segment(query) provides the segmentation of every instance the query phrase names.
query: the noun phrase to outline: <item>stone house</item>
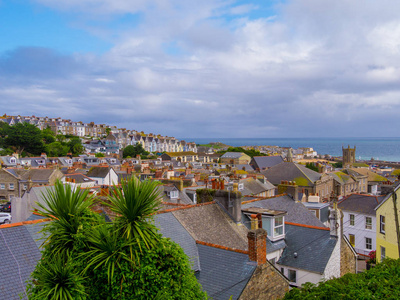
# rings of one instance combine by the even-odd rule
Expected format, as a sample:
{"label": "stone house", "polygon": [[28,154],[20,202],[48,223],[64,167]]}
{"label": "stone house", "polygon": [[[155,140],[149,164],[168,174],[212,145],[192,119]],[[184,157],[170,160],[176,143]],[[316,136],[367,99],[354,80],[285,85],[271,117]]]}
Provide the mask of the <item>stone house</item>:
{"label": "stone house", "polygon": [[238,152],[227,152],[220,157],[221,163],[228,164],[249,164],[252,158],[244,153]]}
{"label": "stone house", "polygon": [[277,186],[283,182],[294,182],[299,188],[299,190],[304,192],[307,196],[313,194],[319,196],[320,202],[324,199],[329,200],[334,188],[333,179],[330,175],[319,173],[307,168],[303,165],[292,162],[283,162],[261,172],[273,185]]}

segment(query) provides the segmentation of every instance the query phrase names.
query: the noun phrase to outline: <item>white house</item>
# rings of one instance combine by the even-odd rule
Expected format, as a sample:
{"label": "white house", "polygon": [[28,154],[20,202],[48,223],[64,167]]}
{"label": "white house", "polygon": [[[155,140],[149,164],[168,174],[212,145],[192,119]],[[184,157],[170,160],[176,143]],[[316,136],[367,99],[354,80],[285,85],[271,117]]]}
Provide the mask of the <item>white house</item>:
{"label": "white house", "polygon": [[357,253],[365,256],[369,254],[369,252],[376,249],[376,213],[375,209],[384,197],[380,196],[381,197],[362,194],[352,194],[339,202],[338,207],[343,211],[343,233],[348,239],[350,243],[355,249]]}
{"label": "white house", "polygon": [[90,169],[86,175],[88,177],[94,180],[95,180],[97,185],[109,185],[109,186],[118,184],[118,176],[114,169],[112,167],[106,166],[95,166]]}

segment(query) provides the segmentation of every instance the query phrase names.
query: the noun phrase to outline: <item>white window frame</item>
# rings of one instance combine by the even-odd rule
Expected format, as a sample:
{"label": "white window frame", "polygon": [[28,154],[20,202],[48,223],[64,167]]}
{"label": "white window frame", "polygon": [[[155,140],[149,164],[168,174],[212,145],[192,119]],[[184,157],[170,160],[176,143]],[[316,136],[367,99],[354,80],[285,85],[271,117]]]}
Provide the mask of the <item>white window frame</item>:
{"label": "white window frame", "polygon": [[[284,235],[285,233],[284,217],[282,216],[278,217],[275,217],[273,220],[273,237],[276,238]],[[276,220],[278,219],[282,219],[282,224],[278,225],[276,225]],[[277,228],[282,228],[282,232],[281,234],[277,234],[276,229],[279,229]]]}
{"label": "white window frame", "polygon": [[6,187],[5,183],[1,183],[0,186],[1,191],[2,190],[6,189]]}
{"label": "white window frame", "polygon": [[370,217],[366,216],[365,219],[365,229],[372,230],[372,217]]}
{"label": "white window frame", "polygon": [[350,214],[349,217],[349,225],[351,226],[355,226],[355,215],[354,214]]}
{"label": "white window frame", "polygon": [[15,187],[14,183],[9,183],[9,190],[14,190],[15,188]]}
{"label": "white window frame", "polygon": [[370,238],[366,237],[365,240],[365,248],[368,250],[372,250],[372,238]]}
{"label": "white window frame", "polygon": [[380,245],[381,251],[381,261],[383,261],[386,257],[386,251],[385,247],[381,246]]}
{"label": "white window frame", "polygon": [[385,217],[384,215],[380,215],[380,233],[385,234]]}

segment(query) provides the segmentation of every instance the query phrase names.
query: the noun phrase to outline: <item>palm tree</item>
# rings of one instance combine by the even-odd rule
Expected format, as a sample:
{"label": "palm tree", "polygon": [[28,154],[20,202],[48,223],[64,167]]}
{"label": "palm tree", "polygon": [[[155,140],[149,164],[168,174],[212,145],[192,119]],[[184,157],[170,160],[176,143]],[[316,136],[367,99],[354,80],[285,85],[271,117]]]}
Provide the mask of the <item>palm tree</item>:
{"label": "palm tree", "polygon": [[86,299],[85,289],[83,283],[84,278],[77,273],[70,262],[65,262],[63,258],[59,255],[48,257],[48,260],[41,260],[38,264],[32,275],[32,283],[27,286],[27,288],[29,295],[29,299],[34,300],[50,299],[55,300],[65,300]]}
{"label": "palm tree", "polygon": [[[155,244],[159,237],[157,233],[158,229],[152,222],[152,216],[157,210],[160,203],[160,197],[156,182],[152,181],[148,181],[140,182],[135,176],[130,181],[122,181],[121,188],[115,187],[109,197],[109,203],[106,203],[116,215],[114,222],[114,226],[119,234],[129,242],[134,242],[141,250],[141,245],[144,245],[148,248]],[[131,247],[131,256],[132,254],[132,245]]]}
{"label": "palm tree", "polygon": [[82,220],[88,215],[89,209],[93,202],[92,197],[88,195],[89,190],[83,190],[79,188],[74,189],[69,185],[64,185],[60,180],[55,183],[54,189],[49,189],[43,194],[44,202],[43,204],[37,203],[40,208],[39,213],[44,216],[53,219],[46,227],[45,230],[51,234],[45,242],[46,244],[51,246],[53,254],[58,253],[68,253],[73,247],[77,233],[82,229]]}

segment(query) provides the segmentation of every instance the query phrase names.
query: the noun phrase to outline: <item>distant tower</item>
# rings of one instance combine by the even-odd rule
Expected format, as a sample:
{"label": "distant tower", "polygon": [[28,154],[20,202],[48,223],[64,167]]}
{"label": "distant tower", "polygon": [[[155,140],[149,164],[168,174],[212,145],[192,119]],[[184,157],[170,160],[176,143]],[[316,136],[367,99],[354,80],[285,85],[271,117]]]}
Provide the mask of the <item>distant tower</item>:
{"label": "distant tower", "polygon": [[293,160],[292,149],[290,148],[289,147],[288,152],[286,159],[287,162],[293,162]]}
{"label": "distant tower", "polygon": [[342,145],[343,161],[343,168],[352,167],[352,166],[355,162],[355,156],[356,146],[354,146],[353,150],[348,144],[348,148],[343,148],[343,146]]}

